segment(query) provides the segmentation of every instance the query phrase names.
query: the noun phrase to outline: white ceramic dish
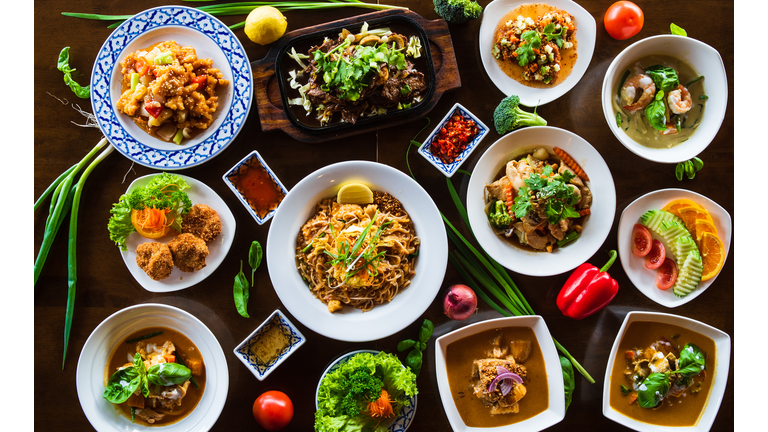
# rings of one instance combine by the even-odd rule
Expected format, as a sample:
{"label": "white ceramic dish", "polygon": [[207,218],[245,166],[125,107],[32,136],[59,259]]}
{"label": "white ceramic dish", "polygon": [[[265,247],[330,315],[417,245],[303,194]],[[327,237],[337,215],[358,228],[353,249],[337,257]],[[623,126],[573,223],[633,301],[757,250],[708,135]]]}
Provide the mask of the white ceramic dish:
{"label": "white ceramic dish", "polygon": [[[518,273],[533,276],[551,276],[569,271],[588,260],[602,246],[610,231],[614,219],[616,203],[615,186],[609,169],[602,157],[586,140],[566,130],[550,127],[531,127],[518,130],[502,137],[487,150],[478,161],[469,182],[467,194],[467,210],[470,224],[475,237],[486,252],[503,266]],[[557,248],[552,253],[528,251],[514,245],[494,232],[485,213],[485,186],[496,180],[497,173],[514,157],[524,156],[538,146],[544,146],[552,155],[554,146],[561,148],[573,157],[584,170],[591,180],[588,184],[592,192],[593,198],[590,217],[586,220],[580,237],[566,246]]]}
{"label": "white ceramic dish", "polygon": [[[454,175],[488,133],[489,129],[481,120],[460,104],[456,103],[448,112],[445,116],[437,125],[433,131],[418,149],[418,153],[449,178]],[[454,114],[458,114],[466,120],[473,120],[478,128],[478,133],[459,155],[453,163],[445,163],[438,157],[433,154],[430,149],[433,141],[440,131]]]}
{"label": "white ceramic dish", "polygon": [[[381,339],[400,331],[422,315],[432,302],[441,286],[447,264],[447,237],[440,213],[429,195],[419,184],[399,170],[379,163],[364,161],[349,161],[334,164],[320,169],[301,180],[285,197],[272,221],[267,239],[268,270],[276,292],[288,311],[305,326],[322,335],[333,339],[356,342]],[[314,213],[317,203],[324,198],[335,196],[343,184],[357,181],[374,189],[389,193],[398,199],[411,217],[421,244],[415,269],[416,273],[408,287],[400,292],[390,303],[376,306],[373,310],[363,313],[359,309],[348,307],[330,314],[326,306],[312,294],[296,269],[295,258],[296,237],[301,227]]]}
{"label": "white ceramic dish", "polygon": [[[632,152],[645,159],[662,163],[676,163],[688,160],[702,152],[716,136],[724,119],[728,96],[727,76],[722,59],[718,51],[706,44],[690,37],[671,35],[660,35],[647,38],[634,43],[625,49],[614,59],[606,72],[602,88],[602,103],[604,115],[609,127],[619,141]],[[668,149],[655,149],[641,145],[629,137],[618,127],[612,101],[618,85],[618,81],[626,70],[630,69],[635,61],[651,54],[664,54],[680,59],[692,65],[696,72],[705,77],[698,85],[704,85],[708,96],[703,117],[697,130],[687,141]],[[701,101],[693,101],[695,105]]]}
{"label": "white ceramic dish", "polygon": [[[186,191],[193,204],[206,204],[218,213],[221,220],[222,233],[211,242],[207,244],[209,251],[205,267],[201,270],[190,273],[183,272],[175,266],[169,278],[158,281],[153,280],[136,263],[136,248],[142,243],[155,241],[167,244],[174,236],[168,236],[154,240],[145,238],[136,232],[129,235],[126,242],[128,251],[120,251],[127,268],[139,284],[145,289],[151,292],[170,292],[188,288],[202,281],[215,271],[225,258],[235,237],[236,223],[234,216],[224,201],[209,187],[203,183],[190,177],[179,175],[192,187]],[[154,174],[138,178],[131,183],[126,192],[130,192],[137,187],[145,185]]]}
{"label": "white ceramic dish", "polygon": [[[671,314],[652,312],[630,312],[626,316],[614,342],[606,369],[603,388],[603,412],[604,416],[624,426],[640,432],[704,432],[710,430],[721,404],[729,374],[731,343],[730,336],[720,330],[695,320],[688,318]],[[708,364],[707,379],[714,380],[706,406],[696,425],[692,427],[667,427],[641,422],[626,416],[613,409],[610,405],[609,391],[618,387],[618,383],[611,383],[611,374],[621,340],[629,324],[636,321],[646,321],[670,324],[685,328],[711,338],[715,343],[717,352],[714,368]]]}
{"label": "white ceramic dish", "polygon": [[[708,211],[712,217],[719,236],[724,243],[726,258],[728,255],[731,241],[732,229],[731,218],[727,211],[715,202],[704,196],[694,192],[682,189],[664,189],[649,193],[639,198],[626,207],[621,216],[618,227],[618,241],[619,255],[622,267],[633,284],[639,291],[652,300],[663,306],[670,308],[678,307],[691,301],[700,295],[714,283],[718,275],[709,280],[700,283],[696,289],[685,297],[676,297],[671,289],[663,291],[657,288],[655,284],[656,271],[645,268],[644,259],[634,256],[631,251],[632,247],[632,229],[635,223],[639,223],[640,216],[650,209],[661,209],[670,202],[676,199],[684,198],[692,200]],[[652,232],[652,236],[666,245],[665,240]]]}
{"label": "white ceramic dish", "polygon": [[578,4],[570,0],[549,0],[542,2],[570,13],[575,18],[576,28],[575,36],[577,43],[577,60],[570,75],[559,85],[549,88],[533,88],[520,83],[504,73],[491,53],[497,26],[504,15],[521,5],[536,2],[528,0],[495,0],[486,7],[483,13],[479,36],[479,48],[483,66],[493,83],[506,95],[518,95],[522,105],[533,107],[539,105],[544,105],[557,99],[569,91],[578,83],[585,73],[591,61],[594,52],[596,37],[596,23],[591,14]]}
{"label": "white ceramic dish", "polygon": [[[565,415],[564,386],[562,372],[558,355],[550,333],[543,318],[539,316],[526,316],[493,319],[466,326],[437,338],[435,342],[435,365],[439,394],[445,411],[454,432],[477,432],[491,430],[501,432],[524,432],[541,431],[563,420]],[[508,327],[531,327],[534,332],[544,358],[548,384],[549,404],[547,410],[526,420],[508,425],[492,428],[480,428],[467,426],[463,421],[454,403],[447,375],[446,356],[448,345],[458,340],[487,330]]]}
{"label": "white ceramic dish", "polygon": [[[388,423],[387,432],[404,432],[408,429],[414,418],[417,407],[417,396],[409,398],[410,405],[402,407],[396,417],[386,420],[384,424]],[[375,355],[381,352],[374,350],[356,350],[343,355],[334,360],[323,372],[319,380],[315,395],[315,409],[318,409],[318,398],[320,386],[324,377],[354,356],[361,353],[370,353]]]}
{"label": "white ceramic dish", "polygon": [[104,390],[105,369],[110,355],[117,344],[121,343],[130,334],[144,328],[159,326],[174,329],[188,337],[200,351],[204,361],[206,373],[206,381],[203,395],[193,412],[179,422],[160,428],[165,432],[207,431],[212,428],[221,413],[227,397],[229,378],[227,363],[222,348],[213,333],[198,319],[184,310],[171,306],[160,304],[142,304],[123,309],[113,314],[103,321],[91,334],[83,347],[78,362],[76,376],[77,393],[82,408],[91,425],[99,432],[149,431],[155,429],[132,423],[129,419],[119,414],[114,405],[102,397]]}
{"label": "white ceramic dish", "polygon": [[272,171],[258,152],[255,150],[241,160],[221,177],[245,208],[258,224],[262,225],[273,217],[277,209],[270,210],[263,218],[259,216],[243,195],[238,190],[234,183],[234,179],[240,172],[241,168],[252,164],[253,163],[259,163],[285,196],[288,192],[274,172]]}
{"label": "white ceramic dish", "polygon": [[[162,6],[139,12],[121,24],[107,39],[97,55],[91,78],[91,99],[99,127],[115,148],[125,156],[141,165],[166,170],[184,169],[204,163],[219,154],[233,141],[243,127],[251,106],[253,96],[251,67],[244,48],[231,30],[218,19],[197,9],[183,6]],[[230,83],[222,87],[219,94],[219,107],[214,115],[214,123],[203,132],[179,145],[151,136],[136,125],[128,116],[117,112],[115,106],[121,95],[121,61],[130,53],[166,40],[174,40],[180,45],[194,47],[199,58],[210,58]]]}
{"label": "white ceramic dish", "polygon": [[[278,308],[232,351],[235,355],[249,370],[258,380],[262,381],[271,373],[302,345],[306,342],[306,339],[301,333]],[[276,358],[269,362],[265,362],[253,353],[252,346],[264,332],[269,330],[272,326],[276,326],[285,335],[288,340],[288,344],[279,354]]]}

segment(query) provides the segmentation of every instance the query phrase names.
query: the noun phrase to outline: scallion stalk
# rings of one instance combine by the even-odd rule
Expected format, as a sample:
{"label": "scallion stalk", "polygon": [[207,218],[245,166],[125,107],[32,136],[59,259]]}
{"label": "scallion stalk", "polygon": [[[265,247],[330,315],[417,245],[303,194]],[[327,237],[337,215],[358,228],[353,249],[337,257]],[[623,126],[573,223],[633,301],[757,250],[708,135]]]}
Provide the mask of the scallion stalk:
{"label": "scallion stalk", "polygon": [[43,193],[34,204],[35,212],[45,199],[49,195],[55,190],[56,190],[59,185],[77,166],[77,164],[75,164],[63,173],[55,180],[51,184]]}

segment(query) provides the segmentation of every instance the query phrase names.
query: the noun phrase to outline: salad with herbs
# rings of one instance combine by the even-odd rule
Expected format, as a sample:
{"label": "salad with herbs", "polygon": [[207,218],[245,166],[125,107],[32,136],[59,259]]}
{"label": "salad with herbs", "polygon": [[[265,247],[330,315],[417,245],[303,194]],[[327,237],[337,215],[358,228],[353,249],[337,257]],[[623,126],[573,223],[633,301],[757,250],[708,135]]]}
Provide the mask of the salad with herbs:
{"label": "salad with herbs", "polygon": [[367,353],[360,353],[353,356],[323,377],[317,395],[318,410],[315,414],[315,432],[341,432],[364,431],[383,432],[387,430],[387,421],[396,418],[401,409],[410,404],[410,399],[418,393],[416,385],[416,375],[393,354],[382,352],[377,354]]}

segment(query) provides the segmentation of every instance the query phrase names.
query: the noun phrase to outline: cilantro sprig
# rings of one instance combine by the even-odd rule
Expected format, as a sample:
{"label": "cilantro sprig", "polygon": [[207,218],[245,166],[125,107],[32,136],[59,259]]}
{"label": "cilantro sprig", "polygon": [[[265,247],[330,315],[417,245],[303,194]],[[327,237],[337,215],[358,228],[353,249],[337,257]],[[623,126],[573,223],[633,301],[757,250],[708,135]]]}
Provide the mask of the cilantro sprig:
{"label": "cilantro sprig", "polygon": [[568,182],[575,177],[571,172],[566,171],[551,178],[553,171],[551,166],[546,165],[541,174],[531,173],[528,178],[523,180],[526,186],[521,187],[514,202],[514,209],[516,218],[522,218],[527,215],[533,206],[532,200],[546,203],[545,212],[549,223],[556,224],[563,219],[579,217],[579,213],[575,210],[574,206],[578,201],[578,197],[574,192],[572,188],[568,187]]}
{"label": "cilantro sprig", "polygon": [[518,62],[521,67],[525,66],[536,59],[536,54],[533,50],[538,50],[541,46],[541,39],[539,33],[534,30],[527,31],[522,34],[522,41],[516,50]]}
{"label": "cilantro sprig", "polygon": [[563,44],[563,40],[566,34],[567,29],[565,26],[561,26],[559,33],[555,31],[555,23],[550,23],[544,27],[542,32],[542,36],[548,40],[555,43],[559,47],[557,48],[562,48]]}

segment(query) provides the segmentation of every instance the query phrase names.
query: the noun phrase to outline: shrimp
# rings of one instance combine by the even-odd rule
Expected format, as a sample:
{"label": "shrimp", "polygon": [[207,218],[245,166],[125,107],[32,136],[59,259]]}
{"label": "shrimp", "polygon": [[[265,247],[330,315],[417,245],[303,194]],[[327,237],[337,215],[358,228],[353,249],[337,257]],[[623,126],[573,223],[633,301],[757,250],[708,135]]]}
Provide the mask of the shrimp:
{"label": "shrimp", "polygon": [[688,89],[681,85],[680,85],[673,91],[669,92],[667,100],[669,108],[674,114],[682,114],[688,112],[692,107],[692,99]]}
{"label": "shrimp", "polygon": [[[622,89],[621,94],[622,102],[625,103],[624,109],[632,113],[644,108],[653,100],[656,92],[656,87],[653,81],[648,75],[643,74],[639,74],[627,79]],[[642,91],[638,95],[638,88]]]}

